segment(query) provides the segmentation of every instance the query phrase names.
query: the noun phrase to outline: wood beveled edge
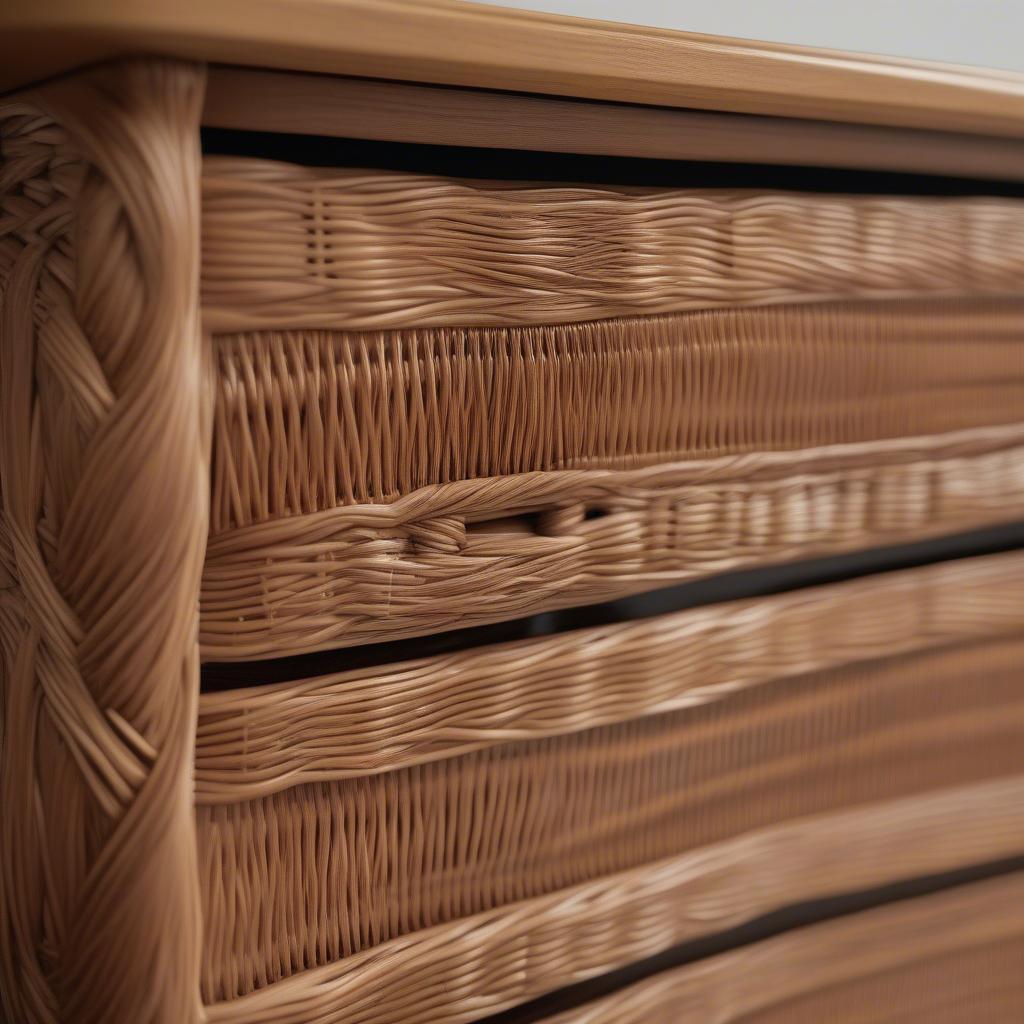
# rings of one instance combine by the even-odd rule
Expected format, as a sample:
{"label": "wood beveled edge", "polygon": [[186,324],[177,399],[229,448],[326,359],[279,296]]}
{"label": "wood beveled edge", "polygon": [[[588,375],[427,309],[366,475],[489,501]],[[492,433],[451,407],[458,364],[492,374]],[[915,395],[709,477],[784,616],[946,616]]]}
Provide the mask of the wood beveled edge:
{"label": "wood beveled edge", "polygon": [[1024,140],[781,117],[708,112],[405,83],[216,65],[210,68],[203,124],[215,128],[437,145],[521,149],[547,152],[639,158],[820,167],[942,175],[1005,181],[1024,181]]}
{"label": "wood beveled edge", "polygon": [[49,0],[8,0],[0,13],[0,89],[10,89],[90,63],[129,54],[149,53],[193,60],[653,104],[816,118],[1024,137],[1024,76],[1016,73],[687,33],[444,0],[234,0]]}
{"label": "wood beveled edge", "polygon": [[[263,1021],[286,1005],[290,1024],[332,1024],[345,1020],[346,1008],[359,1004],[361,1024],[390,1022],[388,1002],[399,991],[413,991],[435,1011],[437,1024],[457,1024],[476,1019],[484,1005],[490,1014],[697,938],[733,928],[787,906],[1011,858],[1024,851],[1024,774],[958,787],[774,825],[654,863],[390,940],[340,961],[313,968],[242,997],[206,1007],[210,1023]],[[518,984],[473,967],[485,957],[495,964],[506,962],[519,979]],[[534,949],[542,956],[549,970],[530,971],[516,952]],[[595,951],[596,939],[603,934],[623,936],[620,947]],[[644,927],[653,919],[670,927]]]}

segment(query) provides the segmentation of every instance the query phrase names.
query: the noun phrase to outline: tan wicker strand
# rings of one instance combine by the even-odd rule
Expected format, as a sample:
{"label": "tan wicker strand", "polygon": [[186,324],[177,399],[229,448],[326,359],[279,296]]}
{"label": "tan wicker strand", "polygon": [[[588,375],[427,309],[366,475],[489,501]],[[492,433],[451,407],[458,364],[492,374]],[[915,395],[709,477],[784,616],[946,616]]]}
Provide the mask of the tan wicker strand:
{"label": "tan wicker strand", "polygon": [[[903,1024],[926,1021],[930,1024],[974,1024],[978,1022],[1014,1024],[1024,1017],[1024,986],[1021,982],[1020,964],[1024,961],[1024,941],[1013,937],[933,956],[911,964],[900,964],[845,983],[820,987],[808,986],[809,991],[783,1000],[743,1018],[749,1024],[859,1024]],[[678,1024],[676,995],[671,995],[663,1005],[663,1024]],[[653,1024],[658,1018],[649,1013],[641,1015],[642,1024]]]}
{"label": "tan wicker strand", "polygon": [[1024,426],[1010,426],[788,452],[760,452],[618,471],[576,470],[470,480],[420,488],[389,504],[356,505],[253,524],[210,538],[202,587],[201,646],[206,660],[243,660],[391,639],[528,615],[548,609],[595,602],[715,572],[880,545],[1020,518],[1024,512]]}
{"label": "tan wicker strand", "polygon": [[1024,300],[970,298],[822,304],[721,310],[581,323],[488,329],[439,328],[404,332],[273,331],[216,337],[218,380],[213,456],[213,532],[284,515],[314,512],[342,504],[390,501],[428,484],[545,470],[624,467],[685,458],[770,449],[778,450],[939,433],[1024,420]]}
{"label": "tan wicker strand", "polygon": [[857,1024],[922,1021],[967,1024],[983,1020],[991,1024],[1011,1024],[1024,1016],[1024,916],[1006,911],[1024,902],[1024,874],[1016,874],[894,904],[798,930],[651,977],[599,1000],[548,1018],[548,1024],[766,1024],[770,1021],[798,1024],[826,1020]]}
{"label": "tan wicker strand", "polygon": [[310,969],[247,996],[209,1006],[210,1021],[229,1024],[465,1024],[554,990],[654,955],[679,943],[736,926],[789,904],[1013,856],[1024,841],[1024,820],[1018,811],[1024,798],[1024,776],[1015,776],[773,825],[716,844],[551,894],[398,938],[327,966]]}
{"label": "tan wicker strand", "polygon": [[541,895],[792,819],[1020,772],[1024,709],[1020,672],[1024,636],[925,652],[770,682],[705,705],[566,735],[506,744],[383,774],[294,787],[257,800],[197,808],[205,932],[203,990],[206,1001],[241,994],[408,933]]}
{"label": "tan wicker strand", "polygon": [[227,803],[262,796],[306,782],[341,780],[448,758],[497,744],[568,733],[722,700],[733,693],[774,680],[927,647],[1024,632],[1024,554],[1006,554],[937,565],[774,596],[695,609],[632,623],[609,625],[289,683],[209,693],[201,697],[196,752],[196,801],[201,804]]}
{"label": "tan wicker strand", "polygon": [[0,886],[0,989],[8,1019],[29,1024],[186,1024],[202,1019],[198,982],[200,926],[191,776],[198,691],[197,621],[199,581],[208,522],[208,421],[198,319],[199,138],[204,72],[195,67],[154,60],[115,64],[0,104],[3,134],[0,277],[5,278],[0,341],[4,566],[3,620],[4,820]]}
{"label": "tan wicker strand", "polygon": [[211,157],[203,162],[203,300],[205,321],[213,332],[309,327],[357,329],[551,323],[730,306],[854,297],[998,293],[1019,294],[1024,271],[1024,203],[1016,199],[899,197],[484,182],[409,173],[325,170],[252,159]]}

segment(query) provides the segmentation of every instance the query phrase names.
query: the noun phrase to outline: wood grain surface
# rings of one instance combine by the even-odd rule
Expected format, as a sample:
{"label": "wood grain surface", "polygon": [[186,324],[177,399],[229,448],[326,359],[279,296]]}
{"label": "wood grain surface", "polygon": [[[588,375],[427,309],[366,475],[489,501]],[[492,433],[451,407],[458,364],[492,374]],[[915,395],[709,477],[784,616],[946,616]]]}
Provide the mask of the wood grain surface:
{"label": "wood grain surface", "polygon": [[131,53],[157,53],[215,62],[549,94],[677,107],[723,110],[1024,137],[1024,76],[915,61],[904,61],[553,16],[445,0],[161,0],[143,4],[129,0],[8,0],[0,13],[0,89],[8,89],[94,61]]}
{"label": "wood grain surface", "polygon": [[938,174],[1010,181],[1024,180],[1024,141],[971,134],[840,123],[818,120],[658,108],[634,104],[610,103],[291,72],[279,72],[220,65],[210,68],[203,120],[208,127],[410,143],[665,159],[770,164]]}

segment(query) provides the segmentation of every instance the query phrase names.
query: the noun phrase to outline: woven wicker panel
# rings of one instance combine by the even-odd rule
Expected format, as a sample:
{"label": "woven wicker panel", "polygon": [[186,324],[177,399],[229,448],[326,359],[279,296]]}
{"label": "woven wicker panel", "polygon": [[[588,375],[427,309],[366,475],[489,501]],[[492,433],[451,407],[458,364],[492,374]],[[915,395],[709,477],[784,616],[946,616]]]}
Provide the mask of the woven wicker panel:
{"label": "woven wicker panel", "polygon": [[932,646],[1019,634],[1024,630],[1024,554],[1011,553],[942,564],[772,596],[689,610],[641,621],[584,629],[371,669],[353,670],[298,682],[203,694],[196,741],[196,800],[201,803],[229,803],[273,793],[302,782],[341,780],[430,762],[501,743],[563,734],[713,702],[770,681],[869,658],[885,658]]}
{"label": "woven wicker panel", "polygon": [[757,453],[618,471],[560,471],[481,479],[422,488],[390,504],[351,506],[244,526],[210,538],[202,587],[200,641],[207,660],[234,660],[278,655],[413,635],[527,615],[547,609],[599,601],[709,573],[902,541],[1024,516],[1024,426],[1006,426],[922,438],[820,448],[791,453]]}
{"label": "woven wicker panel", "polygon": [[298,786],[251,802],[197,808],[206,940],[203,989],[206,1000],[224,999],[410,932],[573,885],[784,820],[1019,771],[1024,709],[1019,667],[1024,645],[1020,638],[908,656],[766,683],[703,706],[538,741],[510,743],[445,760],[351,780]]}
{"label": "woven wicker panel", "polygon": [[1019,292],[1024,273],[1024,204],[1013,199],[841,196],[477,182],[405,173],[322,170],[256,160],[212,157],[205,160],[203,186],[203,297],[206,322],[216,331],[279,327],[357,328],[546,323],[713,307],[828,298],[917,294]]}
{"label": "woven wicker panel", "polygon": [[708,573],[927,537],[1024,517],[1024,303],[1018,297],[1024,253],[1024,205],[1015,200],[892,198],[467,182],[408,174],[325,171],[255,160],[211,158],[204,163],[204,313],[216,353],[211,532],[202,592],[201,649],[206,660],[246,660],[411,636],[603,600]]}
{"label": "woven wicker panel", "polygon": [[209,1006],[211,1021],[283,1021],[293,1024],[465,1024],[561,987],[649,957],[684,941],[729,928],[792,903],[1012,856],[1024,848],[1024,820],[1018,811],[1024,798],[1024,776],[1017,776],[775,825],[638,868],[398,938],[323,967],[310,969],[244,996]]}
{"label": "woven wicker panel", "polygon": [[252,522],[346,504],[391,501],[426,485],[544,470],[628,466],[747,451],[791,449],[929,434],[1024,421],[1024,300],[937,300],[729,310],[522,328],[355,333],[316,331],[266,332],[216,337],[217,391],[213,453],[213,533]]}
{"label": "woven wicker panel", "polygon": [[921,1021],[949,1024],[1011,1024],[1024,1018],[1024,916],[1006,911],[1024,902],[1024,876],[1019,874],[893,905],[800,930],[656,976],[598,1001],[548,1019],[551,1024],[703,1024],[712,1019],[718,1024],[799,1024],[824,1021],[858,1024]]}

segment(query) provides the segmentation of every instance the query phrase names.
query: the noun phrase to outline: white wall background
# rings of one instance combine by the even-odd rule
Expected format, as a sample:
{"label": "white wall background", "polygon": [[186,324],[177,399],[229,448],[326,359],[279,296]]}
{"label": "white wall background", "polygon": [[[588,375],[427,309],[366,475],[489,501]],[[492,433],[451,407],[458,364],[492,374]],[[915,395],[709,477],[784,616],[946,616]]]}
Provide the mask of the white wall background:
{"label": "white wall background", "polygon": [[944,61],[1024,71],[1024,0],[483,0],[496,5],[695,32]]}

